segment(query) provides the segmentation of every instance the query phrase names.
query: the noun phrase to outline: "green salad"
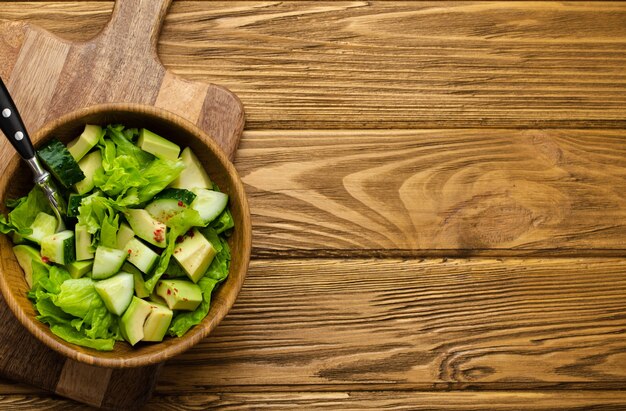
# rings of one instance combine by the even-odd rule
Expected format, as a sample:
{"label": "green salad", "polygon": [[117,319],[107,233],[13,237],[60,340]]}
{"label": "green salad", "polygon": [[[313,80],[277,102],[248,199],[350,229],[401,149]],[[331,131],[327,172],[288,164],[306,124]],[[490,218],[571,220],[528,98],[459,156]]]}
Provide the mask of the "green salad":
{"label": "green salad", "polygon": [[56,233],[57,221],[45,195],[35,186],[26,197],[7,201],[8,216],[0,216],[0,232],[10,235],[15,245],[13,250],[30,288],[28,295],[38,313],[37,319],[49,325],[54,334],[71,343],[99,350],[113,350],[116,341],[125,340],[133,346],[141,341],[160,342],[166,336],[181,337],[209,313],[212,290],[229,275],[230,251],[226,240],[235,225],[227,205],[229,199],[210,179],[195,154],[146,129],[125,128],[121,125],[86,125],[82,134],[66,146],[54,139],[36,153],[56,180],[67,201],[68,229]]}

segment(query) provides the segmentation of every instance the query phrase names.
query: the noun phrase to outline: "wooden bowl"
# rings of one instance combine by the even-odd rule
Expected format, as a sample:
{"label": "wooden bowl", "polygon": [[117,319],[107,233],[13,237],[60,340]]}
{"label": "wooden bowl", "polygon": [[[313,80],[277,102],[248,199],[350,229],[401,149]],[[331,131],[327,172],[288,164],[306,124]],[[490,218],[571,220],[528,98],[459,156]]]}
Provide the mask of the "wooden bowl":
{"label": "wooden bowl", "polygon": [[[85,124],[99,124],[120,123],[130,127],[145,127],[171,140],[182,147],[189,146],[200,159],[209,175],[230,198],[229,204],[236,225],[232,235],[229,239],[232,255],[229,277],[213,294],[210,311],[205,319],[180,338],[167,337],[162,343],[138,343],[134,348],[122,341],[116,343],[114,351],[102,352],[68,343],[51,333],[48,326],[38,321],[32,302],[26,298],[28,287],[23,274],[12,251],[12,242],[6,235],[0,235],[0,249],[2,256],[0,267],[0,288],[7,304],[21,323],[38,339],[54,350],[74,360],[98,366],[113,368],[138,367],[162,362],[189,349],[210,333],[224,317],[232,306],[241,287],[248,267],[251,248],[251,228],[248,204],[243,186],[234,167],[212,138],[191,123],[172,113],[149,106],[130,104],[106,104],[89,107],[70,113],[46,125],[31,137],[36,147],[55,136],[65,144],[80,134]],[[25,163],[15,153],[0,180],[0,209],[6,214],[5,200],[25,196],[33,186],[32,175]]]}

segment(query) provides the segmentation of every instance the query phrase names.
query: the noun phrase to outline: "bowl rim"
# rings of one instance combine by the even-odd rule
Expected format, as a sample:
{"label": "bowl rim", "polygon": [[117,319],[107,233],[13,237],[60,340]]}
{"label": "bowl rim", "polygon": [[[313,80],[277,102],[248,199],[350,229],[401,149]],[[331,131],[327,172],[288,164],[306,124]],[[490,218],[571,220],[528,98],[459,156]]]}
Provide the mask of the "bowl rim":
{"label": "bowl rim", "polygon": [[[93,354],[82,352],[69,347],[69,342],[60,343],[50,330],[44,331],[35,325],[36,319],[25,312],[11,291],[3,267],[0,266],[0,289],[6,303],[22,325],[34,336],[48,347],[68,358],[90,365],[108,368],[131,368],[159,364],[191,348],[211,333],[231,309],[241,289],[249,267],[252,242],[250,211],[244,186],[237,171],[232,163],[210,135],[188,120],[170,111],[149,105],[134,103],[105,103],[92,105],[69,112],[45,124],[33,134],[33,144],[38,143],[53,130],[67,123],[95,113],[112,111],[151,115],[172,123],[189,133],[198,136],[225,167],[235,186],[242,213],[243,224],[239,228],[247,232],[242,232],[242,253],[238,256],[241,260],[241,275],[233,279],[233,298],[227,298],[217,314],[208,324],[194,326],[202,330],[188,336],[178,337],[180,341],[164,347],[162,351],[145,353],[128,358],[111,358],[98,356],[99,351],[81,347],[93,352]],[[20,159],[16,151],[7,162],[7,166]]]}

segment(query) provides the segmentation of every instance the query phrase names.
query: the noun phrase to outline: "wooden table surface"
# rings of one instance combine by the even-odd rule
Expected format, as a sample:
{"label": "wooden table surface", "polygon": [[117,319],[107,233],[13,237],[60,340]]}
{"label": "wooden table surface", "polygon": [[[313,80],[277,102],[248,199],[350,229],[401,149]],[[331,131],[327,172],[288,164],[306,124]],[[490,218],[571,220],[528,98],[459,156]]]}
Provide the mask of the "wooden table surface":
{"label": "wooden table surface", "polygon": [[[165,66],[184,77],[224,84],[241,97],[247,113],[247,127],[235,162],[248,191],[254,227],[254,253],[248,277],[236,305],[218,329],[200,345],[166,365],[150,409],[210,408],[239,409],[391,409],[493,410],[626,409],[626,187],[626,3],[457,2],[237,1],[175,1],[166,20],[158,51]],[[0,2],[0,19],[29,20],[67,39],[88,39],[106,25],[113,2],[38,2]],[[72,410],[80,405],[23,385],[0,381],[0,408],[29,409],[49,407]]]}

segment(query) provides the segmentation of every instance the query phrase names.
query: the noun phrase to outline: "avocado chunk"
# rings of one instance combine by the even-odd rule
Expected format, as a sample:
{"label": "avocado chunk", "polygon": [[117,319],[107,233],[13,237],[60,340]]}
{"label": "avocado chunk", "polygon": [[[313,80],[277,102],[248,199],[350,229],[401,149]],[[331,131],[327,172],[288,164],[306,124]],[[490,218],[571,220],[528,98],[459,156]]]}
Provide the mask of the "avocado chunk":
{"label": "avocado chunk", "polygon": [[86,125],[84,130],[79,137],[68,144],[67,148],[75,161],[79,161],[96,145],[100,138],[104,134],[101,127],[96,125]]}
{"label": "avocado chunk", "polygon": [[176,244],[173,254],[175,259],[183,269],[191,280],[195,283],[204,275],[216,254],[216,250],[213,246],[198,230],[194,228],[185,235],[180,243]]}
{"label": "avocado chunk", "polygon": [[157,295],[163,298],[171,310],[184,310],[193,311],[199,306],[203,299],[201,290],[199,286],[188,281],[184,280],[162,280],[157,283],[156,289]]}
{"label": "avocado chunk", "polygon": [[124,251],[126,243],[130,240],[135,237],[135,234],[128,224],[124,223],[121,223],[117,235],[117,248]]}
{"label": "avocado chunk", "polygon": [[141,129],[137,143],[137,146],[143,150],[161,159],[176,161],[178,158],[180,151],[180,147],[164,138],[144,128],[145,129]]}
{"label": "avocado chunk", "polygon": [[122,250],[119,250],[103,246],[97,246],[92,273],[92,278],[100,280],[108,278],[119,272],[128,254]]}
{"label": "avocado chunk", "polygon": [[148,316],[152,311],[150,303],[139,298],[133,296],[129,306],[120,319],[120,331],[124,339],[133,346],[138,342],[144,338],[144,325]]}
{"label": "avocado chunk", "polygon": [[144,336],[143,341],[158,342],[162,341],[168,329],[173,317],[173,312],[167,307],[163,305],[151,302],[151,311],[147,319],[144,324]]}
{"label": "avocado chunk", "polygon": [[212,189],[212,183],[208,175],[204,169],[200,161],[189,147],[186,147],[182,152],[180,157],[186,167],[181,173],[170,185],[169,187],[190,190],[194,188],[199,188]]}
{"label": "avocado chunk", "polygon": [[102,159],[101,152],[98,150],[91,153],[82,159],[78,164],[85,177],[84,179],[76,183],[75,187],[79,195],[86,194],[94,188],[94,178],[97,171],[99,169],[102,167]]}
{"label": "avocado chunk", "polygon": [[67,265],[66,264],[66,268],[73,279],[77,279],[90,272],[93,266],[93,260],[86,260],[84,261],[75,261]]}
{"label": "avocado chunk", "polygon": [[91,246],[92,242],[92,235],[88,231],[87,227],[83,225],[77,224],[75,227],[75,237],[76,259],[78,261],[89,260],[94,258],[94,253]]}
{"label": "avocado chunk", "polygon": [[129,273],[122,272],[110,278],[101,281],[97,281],[94,286],[97,292],[102,299],[107,309],[112,313],[119,316],[127,309],[133,297],[134,289],[134,282],[133,275]]}
{"label": "avocado chunk", "polygon": [[24,272],[25,279],[29,287],[32,287],[32,272],[33,274],[32,262],[33,260],[41,263],[42,261],[38,250],[26,245],[18,245],[13,247],[13,251],[20,266]]}
{"label": "avocado chunk", "polygon": [[166,225],[156,220],[144,209],[128,209],[125,213],[126,218],[135,234],[135,235],[151,244],[161,248],[166,248]]}

